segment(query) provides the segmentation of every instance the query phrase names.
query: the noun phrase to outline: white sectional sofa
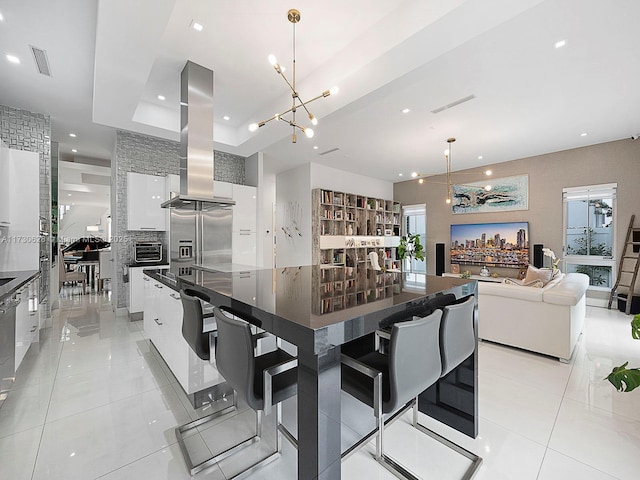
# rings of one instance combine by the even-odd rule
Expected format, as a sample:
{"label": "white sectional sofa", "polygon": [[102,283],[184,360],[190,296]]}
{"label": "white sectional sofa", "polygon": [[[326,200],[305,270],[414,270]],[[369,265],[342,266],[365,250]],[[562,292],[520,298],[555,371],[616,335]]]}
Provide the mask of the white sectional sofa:
{"label": "white sectional sofa", "polygon": [[586,293],[589,283],[588,276],[577,273],[560,274],[542,288],[528,287],[501,283],[479,282],[478,289],[478,335],[480,339],[500,343],[559,358],[560,361],[568,362],[583,328],[586,305]]}

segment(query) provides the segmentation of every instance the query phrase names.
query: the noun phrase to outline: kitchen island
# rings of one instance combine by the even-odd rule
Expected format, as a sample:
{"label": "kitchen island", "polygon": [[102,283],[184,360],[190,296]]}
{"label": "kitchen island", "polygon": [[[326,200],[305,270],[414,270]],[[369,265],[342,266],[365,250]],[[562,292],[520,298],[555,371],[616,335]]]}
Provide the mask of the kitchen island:
{"label": "kitchen island", "polygon": [[[257,318],[263,329],[295,345],[298,350],[298,478],[310,479],[315,478],[340,479],[341,459],[340,355],[342,346],[353,341],[365,341],[388,318],[400,319],[408,318],[424,309],[430,298],[452,292],[457,298],[476,294],[477,282],[472,280],[399,273],[368,271],[366,277],[344,286],[345,292],[340,301],[330,305],[326,300],[338,296],[323,289],[323,278],[330,274],[320,266],[301,266],[250,271],[224,272],[192,270],[192,275],[178,276],[175,288],[189,287],[207,294],[214,305],[226,306]],[[477,436],[477,350],[457,369],[421,395],[419,404],[421,411],[473,437]],[[163,271],[148,271],[149,276],[161,278]]]}

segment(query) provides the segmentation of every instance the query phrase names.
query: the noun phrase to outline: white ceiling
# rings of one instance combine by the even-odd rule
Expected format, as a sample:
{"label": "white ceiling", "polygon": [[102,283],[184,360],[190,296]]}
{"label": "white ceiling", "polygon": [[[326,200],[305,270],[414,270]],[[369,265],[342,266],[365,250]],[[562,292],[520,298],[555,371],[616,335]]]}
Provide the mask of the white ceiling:
{"label": "white ceiling", "polygon": [[71,206],[80,205],[93,206],[108,209],[110,208],[110,189],[111,169],[107,167],[70,162],[60,161],[58,165],[59,182],[58,183],[58,203]]}
{"label": "white ceiling", "polygon": [[[58,140],[63,154],[76,147],[82,155],[110,158],[114,127],[179,140],[179,73],[188,59],[215,71],[215,148],[243,155],[264,151],[267,171],[279,171],[310,161],[391,181],[405,180],[411,171],[440,174],[444,169],[443,153],[449,136],[458,138],[451,155],[454,170],[625,138],[640,132],[639,57],[636,50],[640,40],[640,3],[635,0],[459,0],[439,1],[413,0],[309,0],[296,5],[287,0],[98,0],[3,0],[0,6],[5,21],[0,23],[0,51],[21,56],[22,65],[12,65],[0,58],[0,103],[51,114],[54,140]],[[291,94],[266,60],[269,53],[276,55],[291,77],[292,26],[285,17],[290,7],[297,7],[303,16],[296,28],[297,87],[305,100],[336,84],[341,93],[312,103],[311,111],[321,120],[311,141],[299,135],[298,144],[291,144],[289,126],[271,123],[251,134],[246,126],[288,108]],[[48,50],[53,78],[38,75],[29,51],[29,44]],[[433,110],[470,95],[475,99],[434,115]],[[201,33],[189,27],[194,20],[205,26]],[[340,150],[322,157],[317,154],[335,147]],[[553,46],[560,40],[567,40],[563,49]],[[70,132],[79,133],[76,139],[68,138]]]}

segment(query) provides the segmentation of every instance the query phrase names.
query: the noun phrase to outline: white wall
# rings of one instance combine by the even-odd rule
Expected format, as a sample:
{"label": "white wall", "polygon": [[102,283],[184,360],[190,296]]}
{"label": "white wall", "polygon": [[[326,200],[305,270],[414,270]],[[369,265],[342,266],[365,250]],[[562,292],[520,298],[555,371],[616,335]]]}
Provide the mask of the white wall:
{"label": "white wall", "polygon": [[[90,236],[94,236],[106,238],[107,232],[106,217],[110,211],[109,207],[102,207],[91,205],[72,205],[70,209],[59,222],[59,234],[60,242],[68,243],[70,239],[75,239]],[[86,227],[91,225],[98,226],[99,230],[95,232],[87,232]]]}
{"label": "white wall", "polygon": [[362,175],[351,173],[325,166],[320,164],[311,163],[311,189],[320,188],[329,189],[349,193],[374,197],[389,200],[393,200],[393,183],[377,179]]}
{"label": "white wall", "polygon": [[[276,176],[276,267],[304,265],[311,265],[311,164],[306,164],[281,173]],[[293,234],[287,235],[282,228],[293,230]],[[292,229],[294,220],[298,230]]]}

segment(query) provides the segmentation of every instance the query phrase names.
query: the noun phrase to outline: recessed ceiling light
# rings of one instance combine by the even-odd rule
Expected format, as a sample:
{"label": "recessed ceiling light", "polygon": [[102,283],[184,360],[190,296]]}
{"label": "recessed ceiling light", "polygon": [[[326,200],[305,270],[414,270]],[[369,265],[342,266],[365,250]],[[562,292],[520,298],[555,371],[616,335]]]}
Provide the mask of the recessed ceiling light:
{"label": "recessed ceiling light", "polygon": [[564,47],[566,44],[566,40],[560,40],[555,43],[555,47],[556,49]]}
{"label": "recessed ceiling light", "polygon": [[401,173],[399,173],[398,176],[401,177],[404,175]]}
{"label": "recessed ceiling light", "polygon": [[6,57],[7,60],[12,63],[16,64],[20,64],[21,62],[19,58],[13,55],[9,54],[7,54]]}
{"label": "recessed ceiling light", "polygon": [[0,11],[0,21],[4,21],[4,17],[2,13]]}
{"label": "recessed ceiling light", "polygon": [[69,133],[69,136],[73,138],[75,138],[78,136],[74,133]]}
{"label": "recessed ceiling light", "polygon": [[317,150],[319,148],[316,144],[313,148],[315,150]]}
{"label": "recessed ceiling light", "polygon": [[402,111],[402,113],[406,113],[405,114],[410,112],[411,110],[408,108],[404,108]]}
{"label": "recessed ceiling light", "polygon": [[413,178],[417,177],[418,175],[418,173],[416,172],[412,172],[411,175]]}
{"label": "recessed ceiling light", "polygon": [[166,100],[166,97],[163,95],[159,95],[161,94],[157,95],[157,99],[161,100],[162,101]]}
{"label": "recessed ceiling light", "polygon": [[203,30],[203,25],[200,24],[194,21],[193,23],[192,21],[191,27],[195,30],[199,32]]}
{"label": "recessed ceiling light", "polygon": [[230,117],[226,115],[224,117],[223,115],[223,119],[227,121],[230,120]]}
{"label": "recessed ceiling light", "polygon": [[71,196],[73,195],[70,193],[68,193],[69,198]]}
{"label": "recessed ceiling light", "polygon": [[72,149],[72,151],[71,149],[72,153],[77,153],[77,149]]}
{"label": "recessed ceiling light", "polygon": [[482,160],[483,158],[483,156],[481,155],[477,157],[479,158],[477,159]]}
{"label": "recessed ceiling light", "polygon": [[588,133],[584,132],[582,134],[581,132],[581,137],[584,137],[588,135],[586,134]]}

